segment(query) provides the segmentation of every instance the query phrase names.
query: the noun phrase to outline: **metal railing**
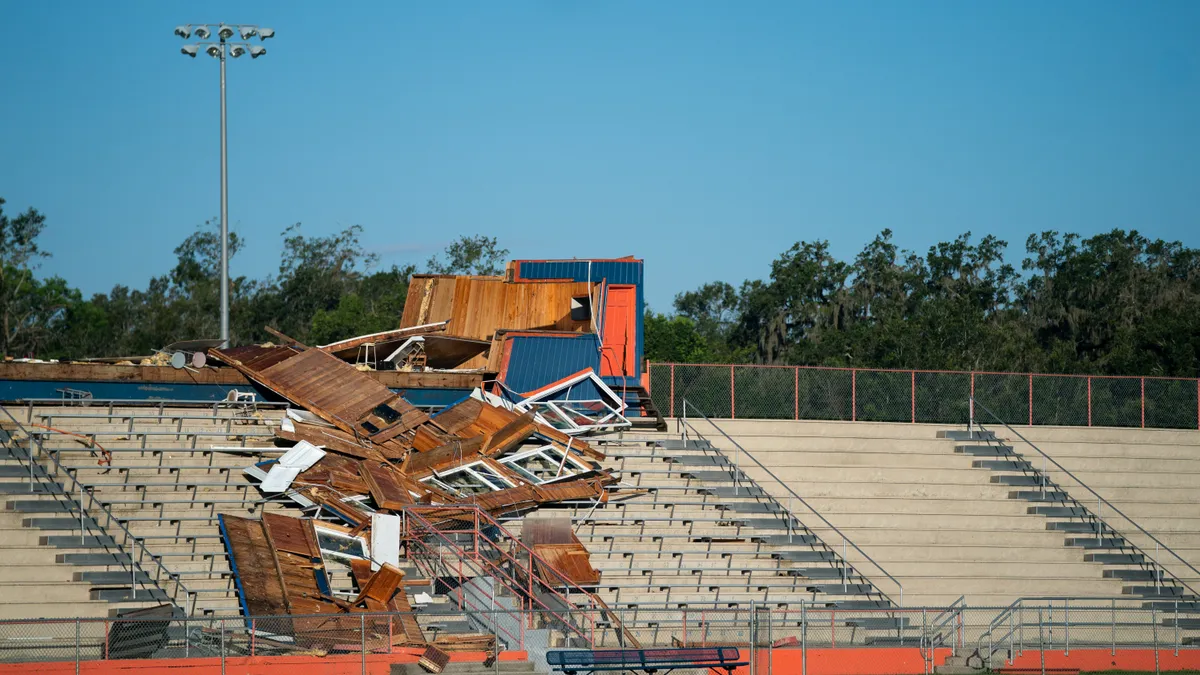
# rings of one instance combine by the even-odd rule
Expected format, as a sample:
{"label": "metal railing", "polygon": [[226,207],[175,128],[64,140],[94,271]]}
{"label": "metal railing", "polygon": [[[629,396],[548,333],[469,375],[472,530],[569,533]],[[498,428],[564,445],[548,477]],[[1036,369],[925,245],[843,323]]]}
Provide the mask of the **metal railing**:
{"label": "metal railing", "polygon": [[1042,425],[1200,429],[1200,379],[989,372],[752,365],[651,363],[648,367],[649,390],[656,407],[669,417],[677,417],[684,397],[719,418],[824,420],[958,424],[966,415],[967,396],[987,397],[1008,424]]}
{"label": "metal railing", "polygon": [[[161,600],[156,591],[163,593],[177,606],[181,594],[184,599],[182,606],[185,613],[189,613],[196,594],[187,588],[179,576],[168,569],[159,557],[153,555],[139,538],[132,534],[126,525],[102,502],[77,479],[74,473],[62,465],[55,453],[45,449],[40,440],[15,418],[6,407],[0,406],[4,414],[29,441],[29,447],[23,450],[10,434],[2,434],[11,457],[27,461],[30,473],[30,494],[35,494],[35,477],[45,486],[45,493],[62,504],[66,513],[79,511],[80,545],[85,546],[87,533],[92,532],[98,546],[107,546],[106,542],[111,539],[118,555],[115,559],[124,568],[121,556],[129,561],[131,600],[138,601],[138,587],[145,589],[146,600]],[[53,472],[49,471],[37,461],[38,453],[53,465]],[[143,566],[147,559],[152,562],[155,574],[151,576]],[[163,581],[173,585],[173,592],[168,593],[162,586]],[[114,529],[123,536],[120,541],[110,535]],[[60,485],[56,476],[64,477],[70,485]],[[103,515],[104,524],[95,518],[97,514]],[[85,494],[90,500],[90,507],[84,503]]]}
{"label": "metal railing", "polygon": [[[1048,656],[1069,668],[1072,658],[1133,652],[1162,661],[1161,670],[1178,670],[1200,657],[1200,630],[1190,627],[1188,613],[1147,608],[1110,608],[1105,599],[1066,606],[1023,599],[1009,608],[925,607],[851,610],[827,608],[805,603],[785,609],[758,605],[749,608],[700,611],[680,608],[622,611],[620,618],[646,648],[689,646],[735,646],[752,663],[751,672],[807,673],[809,651],[820,649],[822,673],[854,662],[856,672],[909,672],[913,666],[900,666],[896,649],[909,649],[925,661],[927,673],[953,655],[972,660],[978,670],[1012,666],[1036,672]],[[423,648],[419,640],[435,638],[441,646],[453,646],[457,632],[435,631],[461,621],[464,613],[433,607],[409,613],[369,613],[221,618],[174,617],[129,619],[0,620],[0,663],[85,663],[112,660],[145,659],[181,660],[250,673],[271,657],[286,657],[295,669],[347,673],[379,672],[386,663],[415,663]],[[524,623],[549,626],[556,644],[569,636],[559,621],[545,621],[544,612],[523,609],[517,613]],[[535,658],[528,643],[519,641],[490,649],[510,651],[499,660]],[[484,645],[458,658],[502,670]],[[999,612],[1016,608],[1005,615],[1003,626],[1013,628],[1002,643],[988,637]],[[423,632],[421,639],[405,633],[401,623],[415,620]],[[474,614],[477,623],[494,624],[500,619],[484,609]],[[621,648],[607,641],[597,648]],[[938,620],[943,616],[955,617],[949,624]],[[472,644],[488,645],[486,637]]]}
{"label": "metal railing", "polygon": [[744,456],[788,493],[788,507],[782,503],[767,490],[763,490],[764,496],[777,506],[780,511],[787,514],[788,529],[790,535],[792,526],[790,521],[802,522],[795,515],[791,507],[794,503],[799,503],[820,520],[827,527],[841,537],[843,546],[841,556],[821,538],[816,538],[821,546],[840,560],[844,571],[842,583],[846,583],[845,571],[849,570],[861,578],[869,581],[868,577],[857,570],[846,558],[846,546],[852,548],[875,568],[892,582],[899,589],[899,599],[898,603],[874,584],[872,586],[878,594],[894,605],[904,606],[904,588],[900,581],[891,574],[838,528],[754,456],[746,450],[701,410],[685,399],[682,403],[683,416],[679,419],[683,429],[685,441],[689,430],[701,438],[705,438],[701,432],[688,421],[688,410],[698,414],[736,448],[733,477],[737,486],[744,474],[741,470],[741,457]]}
{"label": "metal railing", "polygon": [[[1064,493],[1082,514],[1076,517],[1093,520],[1097,525],[1096,535],[1103,539],[1106,535],[1106,529],[1115,537],[1122,539],[1126,545],[1121,547],[1130,549],[1153,563],[1156,587],[1162,587],[1165,568],[1157,559],[1158,551],[1165,551],[1200,578],[1200,571],[1170,547],[1161,541],[1047,453],[993,413],[985,404],[971,396],[969,404],[968,431],[973,434],[974,427],[985,428],[975,417],[975,407],[977,406],[1041,456],[1043,461],[1042,470],[1033,469],[1040,480],[1042,494],[1049,488]],[[1155,558],[1144,550],[1135,544],[1104,520],[1103,513],[1104,505],[1155,543]],[[1050,479],[1047,464],[1052,465],[1088,492],[1095,498],[1098,512],[1094,512],[1085,504],[1074,497],[1065,489]],[[1176,575],[1172,575],[1172,581],[1191,591],[1193,596],[1200,596],[1194,588]],[[980,439],[989,444],[999,441],[984,434],[985,438]]]}

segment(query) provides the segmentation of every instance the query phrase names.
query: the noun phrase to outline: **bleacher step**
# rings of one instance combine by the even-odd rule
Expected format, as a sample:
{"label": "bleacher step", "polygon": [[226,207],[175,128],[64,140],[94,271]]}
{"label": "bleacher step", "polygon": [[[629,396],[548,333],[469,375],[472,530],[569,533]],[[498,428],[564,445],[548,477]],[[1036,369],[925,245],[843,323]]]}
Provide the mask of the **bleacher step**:
{"label": "bleacher step", "polygon": [[836,584],[814,584],[808,586],[814,591],[831,595],[865,595],[876,591],[870,584],[856,584],[852,583],[844,584],[838,583]]}
{"label": "bleacher step", "polygon": [[[35,517],[33,518],[27,518],[22,520],[22,527],[52,530],[79,531],[81,523],[80,518],[56,517]],[[91,519],[84,519],[83,524],[88,529],[100,529],[97,523]]]}
{"label": "bleacher step", "polygon": [[1042,491],[1038,490],[1032,491],[1012,491],[1008,493],[1008,498],[1013,499],[1019,499],[1028,501],[1054,503],[1063,503],[1072,501],[1070,496],[1064,492],[1053,490]]}
{"label": "bleacher step", "polygon": [[1074,537],[1066,539],[1064,545],[1068,547],[1076,547],[1090,549],[1120,549],[1125,547],[1129,544],[1122,538],[1103,538],[1085,537],[1081,538]]}
{"label": "bleacher step", "polygon": [[964,454],[982,457],[1006,457],[1015,455],[1012,447],[1001,445],[975,444],[961,444],[955,446],[954,451],[959,454]]}
{"label": "bleacher step", "polygon": [[1033,468],[1027,460],[1014,458],[1006,460],[976,460],[972,462],[972,467],[998,471],[1029,470]]}
{"label": "bleacher step", "polygon": [[687,466],[729,466],[730,464],[727,460],[720,456],[702,455],[683,455],[669,457],[671,463]]}
{"label": "bleacher step", "polygon": [[1154,570],[1140,569],[1105,569],[1102,575],[1103,578],[1119,579],[1127,581],[1148,581],[1153,582],[1158,578]]}
{"label": "bleacher step", "polygon": [[1056,518],[1067,518],[1082,517],[1088,515],[1088,511],[1082,507],[1068,506],[1044,506],[1040,505],[1027,507],[1027,513],[1033,515],[1039,515]]}
{"label": "bleacher step", "polygon": [[764,496],[766,493],[761,487],[748,485],[741,485],[736,488],[731,486],[729,487],[697,487],[697,491],[703,494],[720,497],[755,497]]}
{"label": "bleacher step", "polygon": [[985,430],[974,429],[970,430],[960,429],[942,430],[937,431],[936,437],[940,439],[961,440],[994,440],[995,436],[994,432]]}
{"label": "bleacher step", "polygon": [[1163,619],[1162,625],[1168,627],[1178,627],[1182,629],[1195,630],[1200,630],[1200,618],[1183,618],[1177,619],[1173,618]]}
{"label": "bleacher step", "polygon": [[98,537],[89,535],[82,538],[78,535],[52,535],[41,537],[39,543],[43,546],[48,546],[58,548],[111,548],[116,546],[116,542],[111,537],[107,536]]}
{"label": "bleacher step", "polygon": [[709,441],[705,440],[698,440],[690,439],[685,441],[678,439],[665,439],[656,441],[656,445],[664,449],[673,450],[689,450],[693,449],[698,450],[709,449],[713,447]]}
{"label": "bleacher step", "polygon": [[1186,590],[1182,587],[1170,585],[1164,585],[1158,586],[1152,585],[1150,586],[1126,586],[1122,588],[1122,595],[1128,595],[1170,597],[1182,597],[1186,595]]}
{"label": "bleacher step", "polygon": [[898,629],[910,626],[911,620],[909,617],[865,617],[846,619],[844,626],[854,627],[871,630]]}
{"label": "bleacher step", "polygon": [[789,574],[811,579],[842,579],[844,572],[852,579],[857,576],[842,568],[828,567],[820,568],[808,568],[790,569],[784,570]]}
{"label": "bleacher step", "polygon": [[150,577],[143,571],[137,571],[136,576],[132,573],[126,572],[87,571],[83,572],[75,572],[72,579],[77,582],[84,582],[99,585],[121,585],[134,583],[147,584],[151,582]]}
{"label": "bleacher step", "polygon": [[125,554],[99,553],[72,553],[68,554],[57,554],[55,563],[62,564],[84,566],[128,565],[130,560],[129,556]]}
{"label": "bleacher step", "polygon": [[1046,530],[1076,533],[1086,533],[1097,534],[1110,532],[1103,524],[1089,521],[1052,521],[1046,523]]}
{"label": "bleacher step", "polygon": [[817,550],[803,550],[799,551],[787,551],[772,553],[773,558],[785,561],[798,562],[806,562],[831,561],[836,559],[835,554],[829,551]]}
{"label": "bleacher step", "polygon": [[1041,477],[1032,475],[1016,474],[1007,474],[1003,475],[995,475],[990,477],[990,482],[994,484],[998,484],[1014,486],[1039,486],[1043,484]]}
{"label": "bleacher step", "polygon": [[1140,554],[1090,553],[1084,556],[1085,562],[1095,562],[1105,564],[1139,564],[1145,561],[1145,557]]}
{"label": "bleacher step", "polygon": [[814,535],[808,534],[804,534],[799,530],[794,530],[792,535],[785,534],[779,535],[751,536],[753,540],[764,544],[776,546],[807,545],[815,544],[819,542],[819,538]]}
{"label": "bleacher step", "polygon": [[151,589],[140,587],[135,590],[128,588],[95,589],[90,592],[90,600],[112,602],[144,601],[171,602],[169,597],[163,590],[155,588]]}
{"label": "bleacher step", "polygon": [[742,513],[782,513],[783,509],[777,504],[770,502],[730,502],[732,503],[719,504],[718,507],[724,510]]}
{"label": "bleacher step", "polygon": [[54,500],[34,500],[20,499],[8,501],[6,505],[6,510],[28,513],[66,513],[77,512],[77,504],[73,502],[69,504]]}

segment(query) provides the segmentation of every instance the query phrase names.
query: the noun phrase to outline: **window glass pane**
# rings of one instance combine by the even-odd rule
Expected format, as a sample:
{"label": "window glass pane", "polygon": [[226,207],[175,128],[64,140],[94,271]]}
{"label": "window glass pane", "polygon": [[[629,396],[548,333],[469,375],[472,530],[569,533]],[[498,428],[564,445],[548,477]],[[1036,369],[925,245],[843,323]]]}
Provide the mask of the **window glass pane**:
{"label": "window glass pane", "polygon": [[322,552],[360,558],[367,558],[363,539],[347,537],[340,534],[318,528],[316,529],[318,544]]}

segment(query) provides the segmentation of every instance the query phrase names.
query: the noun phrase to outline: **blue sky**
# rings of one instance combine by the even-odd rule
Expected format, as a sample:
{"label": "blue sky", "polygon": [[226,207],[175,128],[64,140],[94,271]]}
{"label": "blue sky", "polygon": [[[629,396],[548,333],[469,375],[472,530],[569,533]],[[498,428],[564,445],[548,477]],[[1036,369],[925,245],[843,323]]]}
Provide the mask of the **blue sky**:
{"label": "blue sky", "polygon": [[48,2],[0,1],[0,191],[10,213],[35,205],[50,218],[43,245],[54,254],[42,272],[62,275],[90,294],[120,283],[139,287],[174,264],[172,250],[196,225],[219,213],[218,67],[212,58],[183,58],[173,26],[191,21],[259,23],[277,29],[266,57],[229,64],[230,220],[249,245],[234,263],[234,273],[262,276],[277,269],[281,230],[295,221],[319,235],[358,223],[385,264],[423,261],[459,234],[493,234],[519,258],[644,256],[650,304],[664,311],[675,293],[717,278],[733,282],[765,276],[770,261],[797,240],[830,239],[835,254],[850,257],[885,226],[903,246],[921,249],[966,230],[1006,237],[1018,256],[1028,233],[1052,228],[1089,234],[1121,226],[1200,246],[1200,2],[1037,1],[707,2],[208,2]]}

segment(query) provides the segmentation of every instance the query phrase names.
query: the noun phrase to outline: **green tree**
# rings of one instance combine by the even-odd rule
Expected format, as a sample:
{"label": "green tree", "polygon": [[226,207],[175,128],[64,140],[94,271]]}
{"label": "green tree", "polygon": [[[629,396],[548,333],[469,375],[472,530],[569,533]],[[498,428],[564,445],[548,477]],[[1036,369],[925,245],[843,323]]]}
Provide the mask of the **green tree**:
{"label": "green tree", "polygon": [[501,275],[504,271],[505,262],[509,253],[508,249],[498,248],[498,243],[495,237],[490,238],[483,235],[478,235],[470,237],[463,236],[449,245],[441,255],[431,257],[426,264],[428,271],[435,274],[464,274],[490,276]]}

